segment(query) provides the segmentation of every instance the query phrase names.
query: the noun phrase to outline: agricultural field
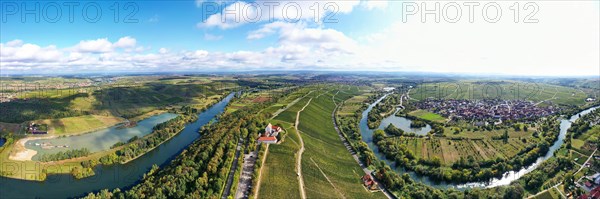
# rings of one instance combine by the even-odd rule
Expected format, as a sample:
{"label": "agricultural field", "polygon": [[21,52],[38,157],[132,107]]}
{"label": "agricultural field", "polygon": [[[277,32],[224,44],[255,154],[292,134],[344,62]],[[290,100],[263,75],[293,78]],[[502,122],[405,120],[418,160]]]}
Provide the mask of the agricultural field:
{"label": "agricultural field", "polygon": [[498,98],[508,100],[528,100],[536,102],[549,101],[556,104],[580,106],[585,104],[585,100],[588,95],[583,91],[568,87],[539,83],[512,81],[488,81],[462,80],[462,81],[430,83],[423,84],[410,91],[410,98],[417,100],[422,100],[430,97],[437,98],[466,99],[477,99]]}
{"label": "agricultural field", "polygon": [[456,125],[454,126],[444,127],[444,135],[449,138],[456,138],[479,139],[489,139],[493,137],[498,137],[502,136],[507,131],[510,138],[522,138],[531,139],[534,132],[538,130],[536,127],[528,127],[527,131],[523,130],[518,130],[518,131],[513,128],[509,128],[493,129],[489,130],[485,129],[476,130],[476,128],[472,125]]}
{"label": "agricultural field", "polygon": [[[332,121],[331,114],[335,106],[332,97],[337,91],[329,88],[324,91],[319,91],[319,95],[314,97],[311,102],[301,114],[299,128],[305,144],[305,151],[302,158],[302,170],[304,179],[307,198],[358,198],[385,197],[380,193],[372,193],[368,192],[362,187],[360,178],[365,174],[348,152],[334,129]],[[339,101],[348,99],[349,95],[345,97],[337,96]]]}
{"label": "agricultural field", "polygon": [[[299,139],[293,125],[297,114],[293,110],[299,111],[305,105],[307,101],[302,102],[302,97],[308,93],[308,89],[301,89],[286,96],[272,106],[264,110],[273,113],[277,112],[279,108],[288,107],[286,111],[282,112],[269,122],[280,126],[286,131],[286,135],[280,144],[274,144],[270,146],[264,165],[262,166],[261,183],[258,195],[261,198],[300,198],[299,182],[296,169],[296,159],[300,146]],[[271,107],[278,107],[276,109]]]}
{"label": "agricultural field", "polygon": [[75,134],[79,134],[113,126],[124,121],[123,119],[111,116],[86,115],[84,116],[70,117],[57,119],[53,119],[39,120],[35,121],[36,124],[46,124],[48,127],[48,133],[56,135]]}
{"label": "agricultural field", "polygon": [[375,95],[372,93],[363,93],[363,94],[351,97],[351,98],[346,101],[344,106],[338,111],[338,115],[343,116],[347,116],[355,114],[356,109],[357,110],[364,105],[364,101],[370,96]]}
{"label": "agricultural field", "polygon": [[442,123],[446,122],[447,118],[444,117],[438,114],[432,113],[425,110],[422,110],[418,109],[420,110],[416,110],[409,113],[408,114],[422,119],[435,122]]}
{"label": "agricultural field", "polygon": [[450,166],[462,158],[467,159],[471,158],[477,161],[493,160],[499,157],[502,158],[510,158],[514,156],[528,145],[520,139],[514,138],[510,138],[506,144],[501,140],[483,139],[485,140],[455,140],[435,137],[430,139],[417,138],[411,137],[395,137],[393,138],[388,138],[387,141],[391,141],[397,145],[406,145],[409,150],[419,159],[432,160],[435,158],[440,159],[443,165]]}
{"label": "agricultural field", "polygon": [[287,132],[283,142],[280,144],[269,146],[269,151],[264,164],[262,166],[261,183],[258,198],[300,198],[300,194],[297,175],[295,169],[295,164],[297,153],[300,148],[299,139],[291,123],[276,120],[270,122],[276,124],[281,124],[286,131]]}
{"label": "agricultural field", "polygon": [[154,110],[161,109],[171,105],[192,105],[196,107],[203,107],[207,104],[211,104],[215,100],[219,100],[223,93],[223,89],[235,87],[229,83],[214,82],[206,84],[164,84],[155,82],[141,83],[128,79],[127,83],[120,83],[128,86],[108,86],[93,88],[48,90],[46,91],[32,91],[22,94],[22,99],[0,104],[0,108],[5,114],[0,115],[0,122],[13,123],[21,123],[27,121],[46,119],[53,119],[86,115],[92,114],[99,115],[132,118],[145,114]]}

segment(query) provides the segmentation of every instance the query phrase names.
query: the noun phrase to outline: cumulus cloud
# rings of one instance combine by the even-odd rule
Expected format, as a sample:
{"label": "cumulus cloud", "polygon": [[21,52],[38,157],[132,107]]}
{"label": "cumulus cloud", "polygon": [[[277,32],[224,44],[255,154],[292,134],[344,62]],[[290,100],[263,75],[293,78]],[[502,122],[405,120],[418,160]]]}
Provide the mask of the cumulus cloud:
{"label": "cumulus cloud", "polygon": [[113,48],[132,48],[136,46],[136,39],[128,36],[120,38],[117,42],[113,44]]}
{"label": "cumulus cloud", "polygon": [[355,7],[361,5],[361,0],[321,1],[312,0],[292,1],[285,1],[259,0],[254,2],[237,1],[221,8],[220,12],[212,15],[202,22],[196,24],[200,28],[206,28],[217,27],[223,29],[228,29],[237,27],[249,23],[283,21],[287,22],[308,21],[313,21],[317,23],[322,23],[325,17],[332,12],[338,14],[342,13],[346,14],[352,12]]}
{"label": "cumulus cloud", "polygon": [[102,39],[90,40],[80,41],[75,47],[76,50],[82,52],[99,53],[108,52],[112,51],[112,43],[106,38],[100,38]]}
{"label": "cumulus cloud", "polygon": [[21,40],[15,40],[7,42],[6,44],[0,44],[0,57],[2,58],[2,62],[12,63],[25,62],[50,62],[59,61],[63,54],[63,53],[56,48],[56,46],[52,45],[44,47],[37,45],[28,43],[24,44]]}
{"label": "cumulus cloud", "polygon": [[[85,40],[81,41],[76,45],[71,48],[76,51],[84,53],[104,53],[111,52],[117,49],[125,49],[130,50],[135,48],[137,43],[136,39],[128,36],[120,38],[116,43],[110,42],[107,38],[103,38],[92,40]],[[137,50],[144,50],[142,48]]]}

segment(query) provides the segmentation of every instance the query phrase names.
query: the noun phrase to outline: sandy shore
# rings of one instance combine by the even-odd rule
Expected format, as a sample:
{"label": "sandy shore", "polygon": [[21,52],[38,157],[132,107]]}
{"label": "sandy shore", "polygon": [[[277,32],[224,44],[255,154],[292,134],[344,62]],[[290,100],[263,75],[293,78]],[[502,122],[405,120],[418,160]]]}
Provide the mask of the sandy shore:
{"label": "sandy shore", "polygon": [[48,137],[29,137],[18,140],[16,144],[14,145],[14,149],[13,153],[10,154],[9,158],[10,160],[23,161],[31,161],[33,156],[37,155],[37,151],[30,149],[25,148],[25,143],[28,141],[32,140],[49,139],[56,137],[54,136],[50,136]]}

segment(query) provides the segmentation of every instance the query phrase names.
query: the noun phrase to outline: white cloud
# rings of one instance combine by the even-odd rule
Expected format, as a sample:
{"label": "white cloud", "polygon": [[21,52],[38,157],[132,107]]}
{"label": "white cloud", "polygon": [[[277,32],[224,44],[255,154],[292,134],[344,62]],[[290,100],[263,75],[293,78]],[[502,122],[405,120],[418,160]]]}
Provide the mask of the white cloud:
{"label": "white cloud", "polygon": [[113,47],[115,48],[132,48],[136,46],[136,39],[128,36],[120,38],[115,44],[114,42]]}
{"label": "white cloud", "polygon": [[106,38],[100,38],[102,39],[90,40],[80,41],[78,45],[75,46],[76,50],[80,51],[81,52],[86,52],[97,53],[108,52],[112,51],[112,43]]}
{"label": "white cloud", "polygon": [[[482,17],[480,10],[476,10],[475,23],[469,23],[467,14],[463,13],[463,19],[457,23],[450,23],[443,21],[436,24],[431,16],[426,23],[422,23],[419,16],[409,16],[407,23],[399,21],[385,30],[363,38],[364,42],[356,59],[361,61],[370,60],[366,65],[374,65],[379,61],[389,61],[380,65],[379,70],[412,70],[441,72],[514,74],[561,75],[589,75],[598,73],[600,49],[599,32],[599,18],[597,2],[564,2],[538,1],[539,11],[535,16],[540,23],[522,23],[513,23],[512,13],[504,13],[499,23],[487,23]],[[500,3],[503,8],[507,8],[514,3]]]}
{"label": "white cloud", "polygon": [[298,20],[313,21],[318,23],[322,23],[323,19],[329,13],[334,12],[337,14],[343,13],[347,14],[353,11],[354,7],[360,5],[362,1],[356,0],[324,1],[307,0],[299,1],[290,1],[280,0],[276,1],[268,0],[261,0],[249,3],[242,1],[237,1],[224,7],[221,12],[211,15],[204,21],[197,24],[197,28],[206,28],[217,27],[223,29],[228,29],[237,27],[249,23],[281,21],[292,22]]}
{"label": "white cloud", "polygon": [[259,29],[252,31],[248,34],[247,39],[254,40],[263,38],[269,35],[271,35],[282,29],[289,29],[293,28],[299,24],[285,23],[287,22],[278,21],[277,22],[269,23],[264,25]]}
{"label": "white cloud", "polygon": [[164,54],[168,53],[168,49],[164,48],[160,48],[159,51],[160,54]]}
{"label": "white cloud", "polygon": [[4,62],[50,62],[59,61],[62,56],[62,52],[57,49],[54,45],[43,47],[33,44],[28,43],[24,44],[21,40],[14,40],[4,44],[0,44],[0,57],[3,63]]}
{"label": "white cloud", "polygon": [[21,40],[17,40],[19,39],[7,42],[6,46],[11,47],[17,47],[22,45],[23,43],[23,41]]}
{"label": "white cloud", "polygon": [[198,23],[197,26],[201,28],[202,27],[218,27],[222,29],[226,29],[233,28],[239,26],[248,22],[248,18],[251,16],[256,16],[256,8],[245,2],[239,1],[225,7],[223,13],[219,13],[211,15],[206,19],[204,23]]}
{"label": "white cloud", "polygon": [[71,48],[72,50],[84,53],[106,53],[111,52],[118,49],[124,49],[128,51],[134,50],[140,52],[146,49],[142,47],[136,47],[137,41],[136,39],[129,36],[120,38],[115,44],[111,42],[106,38],[102,38],[94,40],[85,40],[81,41],[76,45]]}

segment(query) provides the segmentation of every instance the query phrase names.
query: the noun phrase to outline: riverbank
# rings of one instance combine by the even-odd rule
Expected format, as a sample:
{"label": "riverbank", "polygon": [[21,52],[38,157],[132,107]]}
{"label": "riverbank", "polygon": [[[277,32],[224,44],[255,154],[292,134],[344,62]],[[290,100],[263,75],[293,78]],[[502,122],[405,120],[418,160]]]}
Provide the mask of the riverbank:
{"label": "riverbank", "polygon": [[10,154],[9,158],[10,160],[21,161],[31,161],[32,157],[36,155],[37,151],[30,149],[25,148],[25,143],[29,141],[35,140],[48,139],[57,137],[55,136],[51,136],[46,138],[44,137],[29,137],[20,139],[15,143],[13,147],[14,151]]}

